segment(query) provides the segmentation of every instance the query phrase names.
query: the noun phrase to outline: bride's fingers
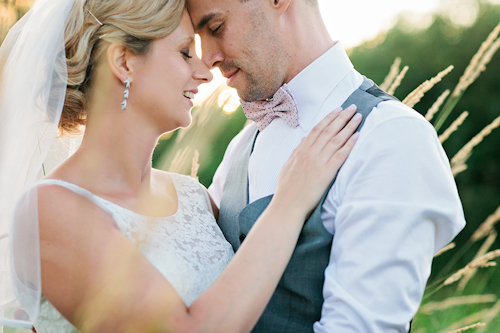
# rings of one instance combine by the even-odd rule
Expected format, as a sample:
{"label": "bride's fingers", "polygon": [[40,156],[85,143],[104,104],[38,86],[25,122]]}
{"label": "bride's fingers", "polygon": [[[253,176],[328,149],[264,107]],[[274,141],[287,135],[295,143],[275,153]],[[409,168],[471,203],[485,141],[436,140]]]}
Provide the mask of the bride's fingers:
{"label": "bride's fingers", "polygon": [[310,140],[310,147],[315,149],[318,152],[322,150],[328,142],[334,138],[346,125],[350,120],[354,114],[356,110],[356,105],[351,105],[351,106],[340,112],[338,114],[334,119],[328,122],[324,121],[320,122],[311,132],[309,135],[313,141],[312,143]]}
{"label": "bride's fingers", "polygon": [[[351,119],[356,110],[356,105],[352,105],[344,110],[337,108],[325,117],[321,122],[316,125],[306,137],[302,139],[299,145],[295,149],[292,153],[293,157],[301,151],[308,152],[314,152],[319,155],[326,145],[331,144],[331,140],[340,132],[344,132],[341,138],[336,140],[334,146],[340,148],[339,146],[343,145],[348,138],[356,129],[359,124],[357,120],[352,121]],[[332,156],[327,154],[323,153],[322,158],[323,160],[327,160]],[[348,130],[344,130],[347,122],[352,123],[357,123],[357,125],[349,125]]]}
{"label": "bride's fingers", "polygon": [[332,170],[336,170],[338,171],[349,155],[356,142],[359,137],[359,132],[353,134],[342,147],[335,152],[328,161],[327,164],[330,168],[328,169]]}
{"label": "bride's fingers", "polygon": [[[362,115],[358,113],[350,119],[346,126],[342,129],[335,135],[329,135],[325,132],[324,138],[319,138],[318,141],[319,148],[321,148],[327,158],[328,158],[343,146],[355,132],[359,126],[362,120]],[[322,140],[325,140],[325,142],[321,143]]]}
{"label": "bride's fingers", "polygon": [[340,115],[342,111],[342,107],[341,109],[340,107],[335,109],[330,113],[319,123],[315,126],[305,138],[303,142],[304,145],[308,147],[312,146],[316,141],[323,131],[331,125]]}

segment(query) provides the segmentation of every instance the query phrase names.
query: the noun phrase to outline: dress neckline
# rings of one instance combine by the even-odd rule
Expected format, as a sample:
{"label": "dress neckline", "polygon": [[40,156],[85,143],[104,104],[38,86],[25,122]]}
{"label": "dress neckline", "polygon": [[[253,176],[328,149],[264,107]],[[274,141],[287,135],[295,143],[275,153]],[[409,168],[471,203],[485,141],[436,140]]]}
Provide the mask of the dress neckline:
{"label": "dress neckline", "polygon": [[68,188],[76,193],[88,198],[90,196],[106,204],[110,205],[128,213],[144,219],[164,219],[176,217],[181,211],[180,196],[178,189],[179,185],[175,176],[177,174],[167,173],[173,183],[175,192],[177,197],[177,208],[174,214],[170,215],[162,216],[149,216],[140,214],[131,210],[111,201],[101,197],[82,187],[73,183],[58,179],[53,179],[49,178],[40,180],[35,186],[46,184],[53,184],[62,186]]}

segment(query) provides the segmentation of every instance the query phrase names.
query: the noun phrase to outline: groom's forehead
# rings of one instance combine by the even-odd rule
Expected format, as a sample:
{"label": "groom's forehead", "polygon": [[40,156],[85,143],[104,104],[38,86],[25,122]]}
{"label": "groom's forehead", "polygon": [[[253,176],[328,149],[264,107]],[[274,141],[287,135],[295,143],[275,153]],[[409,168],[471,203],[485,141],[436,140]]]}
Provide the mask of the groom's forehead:
{"label": "groom's forehead", "polygon": [[187,0],[187,6],[188,12],[197,13],[207,13],[213,11],[223,11],[227,7],[233,5],[233,2],[237,3],[241,0]]}
{"label": "groom's forehead", "polygon": [[224,16],[225,17],[229,15],[233,12],[231,7],[238,6],[236,5],[241,4],[242,0],[187,0],[187,8],[192,20],[193,24],[195,28],[202,28],[202,26],[212,19]]}

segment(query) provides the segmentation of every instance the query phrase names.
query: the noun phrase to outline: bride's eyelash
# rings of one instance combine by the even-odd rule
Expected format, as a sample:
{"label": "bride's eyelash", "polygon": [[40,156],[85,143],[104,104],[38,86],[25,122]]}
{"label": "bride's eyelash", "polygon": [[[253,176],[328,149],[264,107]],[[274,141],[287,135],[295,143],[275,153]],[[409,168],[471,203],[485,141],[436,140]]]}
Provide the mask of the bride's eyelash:
{"label": "bride's eyelash", "polygon": [[181,53],[185,58],[190,59],[193,57],[189,54],[189,51],[187,51],[183,50],[182,52],[181,50]]}

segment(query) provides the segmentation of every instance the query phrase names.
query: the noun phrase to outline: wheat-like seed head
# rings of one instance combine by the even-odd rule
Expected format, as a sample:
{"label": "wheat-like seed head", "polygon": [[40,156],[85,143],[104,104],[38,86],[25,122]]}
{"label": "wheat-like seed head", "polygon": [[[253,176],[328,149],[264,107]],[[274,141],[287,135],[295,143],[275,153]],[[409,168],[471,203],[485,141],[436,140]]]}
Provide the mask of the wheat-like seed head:
{"label": "wheat-like seed head", "polygon": [[395,91],[400,85],[402,81],[409,69],[409,66],[405,66],[396,78],[390,87],[387,92],[391,95],[394,95]]}
{"label": "wheat-like seed head", "polygon": [[449,285],[461,279],[468,272],[476,268],[482,268],[489,267],[493,266],[490,261],[500,256],[500,249],[498,249],[487,253],[473,260],[463,268],[458,271],[452,275],[444,281],[443,285]]}
{"label": "wheat-like seed head", "polygon": [[[452,172],[455,167],[460,169],[462,165],[465,165],[465,163],[472,153],[472,149],[476,146],[488,135],[496,128],[500,126],[500,115],[492,123],[487,126],[478,134],[474,137],[462,148],[456,154],[451,160]],[[454,176],[460,172],[453,172]],[[464,169],[459,171],[466,170]]]}
{"label": "wheat-like seed head", "polygon": [[181,172],[189,155],[190,149],[189,147],[184,147],[186,148],[177,150],[171,163],[170,162],[169,170],[170,172],[174,172],[179,173]]}
{"label": "wheat-like seed head", "polygon": [[[493,245],[497,237],[497,232],[493,230],[492,230],[489,235],[488,237],[483,243],[478,251],[474,257],[474,259],[478,258],[487,253]],[[470,279],[474,276],[477,271],[477,269],[473,269],[465,274],[463,278],[460,281],[457,290],[461,292],[462,291],[464,290],[466,285]]]}
{"label": "wheat-like seed head", "polygon": [[458,333],[463,332],[467,330],[479,327],[484,327],[487,325],[484,323],[478,322],[478,323],[471,325],[463,327],[459,329],[448,332],[449,333]]}
{"label": "wheat-like seed head", "polygon": [[489,216],[488,217],[480,226],[474,233],[471,237],[471,240],[474,242],[480,239],[485,237],[493,230],[493,226],[499,221],[500,221],[500,206],[499,206],[494,213]]}
{"label": "wheat-like seed head", "polygon": [[[491,46],[499,41],[495,41],[500,33],[500,23],[499,23],[484,42],[483,42],[478,51],[473,57],[470,62],[464,73],[460,79],[452,94],[452,98],[459,96],[479,75],[484,69],[486,65],[491,59],[491,57],[496,50],[492,51]],[[490,50],[489,55],[485,58],[482,57],[489,51]],[[498,46],[495,47],[498,49]]]}
{"label": "wheat-like seed head", "polygon": [[464,296],[450,297],[440,302],[429,302],[422,306],[418,311],[425,314],[430,314],[436,311],[441,311],[450,308],[463,305],[471,304],[492,303],[497,300],[497,296],[493,294],[486,295],[470,295]]}
{"label": "wheat-like seed head", "polygon": [[466,110],[449,126],[449,128],[444,131],[439,137],[440,142],[442,143],[446,141],[450,136],[453,133],[457,130],[460,125],[462,125],[465,120],[469,114]]}
{"label": "wheat-like seed head", "polygon": [[456,247],[456,244],[453,242],[444,247],[435,254],[434,257],[436,257]]}
{"label": "wheat-like seed head", "polygon": [[[485,324],[489,324],[493,319],[497,317],[499,312],[500,312],[500,301],[498,301],[487,311],[482,320]],[[479,329],[478,333],[480,333],[484,332],[484,328],[480,328],[482,329]]]}
{"label": "wheat-like seed head", "polygon": [[491,60],[493,56],[500,47],[500,39],[498,39],[490,45],[488,49],[480,60],[476,66],[474,70],[464,81],[460,86],[459,84],[459,90],[454,94],[459,94],[470,86],[480,75],[480,74],[486,70],[486,66]]}
{"label": "wheat-like seed head", "polygon": [[401,57],[396,57],[398,58],[395,58],[394,62],[391,66],[390,70],[388,74],[381,85],[380,86],[381,89],[387,91],[390,87],[398,75],[400,71],[399,70],[401,62]]}
{"label": "wheat-like seed head", "polygon": [[464,171],[468,169],[467,165],[463,164],[459,164],[461,165],[456,165],[451,167],[451,169],[453,176],[455,176]]}
{"label": "wheat-like seed head", "polygon": [[407,96],[403,101],[403,103],[411,107],[412,107],[418,103],[427,91],[428,91],[436,84],[442,80],[442,78],[452,71],[454,67],[451,64],[449,67],[439,73],[431,79],[424,82]]}
{"label": "wheat-like seed head", "polygon": [[487,315],[489,313],[490,309],[483,309],[483,310],[473,313],[469,315],[455,323],[451,325],[445,329],[439,332],[440,333],[449,333],[454,331],[455,330],[464,328],[464,326],[467,327],[466,325],[470,325],[473,323],[481,322],[483,321],[483,317]]}
{"label": "wheat-like seed head", "polygon": [[198,179],[198,176],[197,176],[200,165],[199,162],[199,154],[198,150],[195,150],[192,162],[191,171],[191,177],[197,179]]}
{"label": "wheat-like seed head", "polygon": [[426,120],[431,121],[433,117],[439,110],[439,109],[446,99],[450,93],[450,92],[449,88],[442,93],[427,112],[425,116]]}

